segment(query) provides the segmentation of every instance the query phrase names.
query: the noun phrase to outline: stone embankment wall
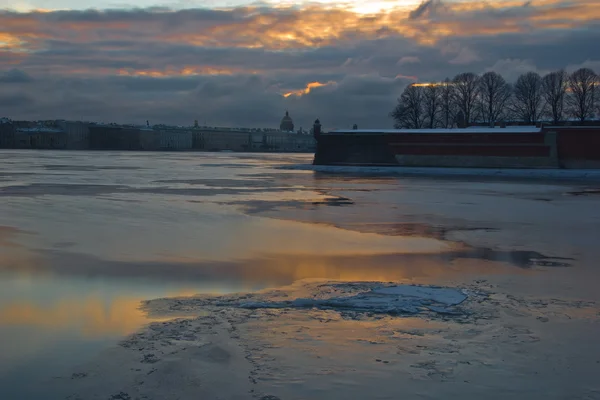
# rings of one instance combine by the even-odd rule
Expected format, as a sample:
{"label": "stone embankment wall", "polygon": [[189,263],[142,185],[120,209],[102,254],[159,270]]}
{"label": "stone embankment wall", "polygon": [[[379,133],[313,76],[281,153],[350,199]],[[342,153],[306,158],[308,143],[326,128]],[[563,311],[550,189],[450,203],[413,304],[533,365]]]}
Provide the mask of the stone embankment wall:
{"label": "stone embankment wall", "polygon": [[486,130],[471,129],[453,132],[442,130],[438,133],[429,131],[417,132],[398,132],[354,131],[326,133],[319,136],[314,165],[380,165],[422,167],[520,168],[600,168],[600,127],[560,127],[544,127],[537,131],[525,130],[521,132],[498,129]]}

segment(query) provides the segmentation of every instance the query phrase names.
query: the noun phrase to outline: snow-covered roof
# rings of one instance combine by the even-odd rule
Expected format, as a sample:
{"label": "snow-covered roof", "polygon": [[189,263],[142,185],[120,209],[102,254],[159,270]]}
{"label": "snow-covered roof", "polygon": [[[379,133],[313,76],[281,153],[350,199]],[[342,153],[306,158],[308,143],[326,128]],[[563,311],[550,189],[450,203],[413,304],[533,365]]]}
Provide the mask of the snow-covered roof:
{"label": "snow-covered roof", "polygon": [[370,129],[354,130],[350,129],[338,130],[334,130],[327,133],[370,134],[441,134],[450,133],[454,134],[493,133],[534,133],[541,132],[541,128],[533,126],[511,126],[506,128],[494,127],[496,128],[484,127],[471,127],[467,128],[445,129],[441,128],[437,129]]}
{"label": "snow-covered roof", "polygon": [[32,127],[30,128],[19,128],[18,127],[17,132],[28,133],[57,133],[64,132],[63,130],[55,128],[43,127]]}

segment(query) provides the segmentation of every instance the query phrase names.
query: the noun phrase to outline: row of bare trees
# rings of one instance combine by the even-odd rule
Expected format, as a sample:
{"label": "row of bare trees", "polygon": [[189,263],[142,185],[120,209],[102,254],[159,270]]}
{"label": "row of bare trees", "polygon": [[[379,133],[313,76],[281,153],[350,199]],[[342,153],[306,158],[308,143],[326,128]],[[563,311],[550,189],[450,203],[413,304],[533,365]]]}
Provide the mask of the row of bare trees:
{"label": "row of bare trees", "polygon": [[592,119],[600,112],[600,77],[590,68],[582,68],[568,75],[564,70],[549,73],[542,77],[534,72],[528,72],[520,76],[514,84],[510,84],[497,72],[487,72],[480,76],[473,73],[462,73],[438,83],[414,84],[408,86],[401,95],[395,108],[389,115],[395,120],[395,128],[417,129],[424,128],[450,128],[456,126],[466,126],[477,123],[493,124],[503,121],[521,121],[527,124],[534,124],[541,121],[550,121],[557,124],[569,118],[582,122]]}

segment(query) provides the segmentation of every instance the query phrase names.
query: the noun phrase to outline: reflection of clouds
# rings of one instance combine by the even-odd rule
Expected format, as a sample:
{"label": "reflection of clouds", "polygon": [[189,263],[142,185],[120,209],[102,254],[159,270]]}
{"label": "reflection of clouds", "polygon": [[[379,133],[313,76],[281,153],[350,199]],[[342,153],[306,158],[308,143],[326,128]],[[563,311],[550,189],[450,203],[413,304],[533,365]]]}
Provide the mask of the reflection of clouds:
{"label": "reflection of clouds", "polygon": [[[57,280],[60,276],[94,278],[138,278],[153,282],[181,282],[202,284],[208,287],[221,288],[225,291],[246,291],[289,284],[299,279],[311,278],[356,281],[360,280],[381,281],[408,281],[416,279],[433,281],[457,274],[474,273],[480,274],[506,272],[499,263],[509,266],[514,265],[524,268],[529,267],[532,259],[543,259],[543,255],[532,252],[516,252],[466,248],[437,253],[357,254],[350,252],[343,254],[309,254],[263,253],[251,258],[228,261],[205,261],[187,257],[173,257],[160,260],[124,261],[108,260],[87,255],[58,251],[39,253],[41,262],[25,265],[22,272],[20,264],[13,264],[11,271],[18,274],[52,274]],[[511,267],[511,272],[517,271]]]}
{"label": "reflection of clouds", "polygon": [[[293,254],[360,254],[434,252],[448,250],[447,244],[433,239],[392,237],[370,233],[366,234],[327,226],[270,219],[240,214],[234,207],[227,208],[219,204],[189,203],[192,199],[188,197],[155,197],[127,195],[121,198],[144,200],[139,206],[124,206],[120,203],[107,201],[101,198],[80,198],[76,196],[63,197],[60,202],[51,202],[41,211],[34,200],[23,201],[17,208],[34,214],[28,223],[34,225],[38,235],[27,243],[31,248],[56,248],[55,243],[76,243],[69,248],[72,252],[115,261],[148,262],[160,262],[176,259],[225,262],[230,260],[251,259],[260,254],[273,252]],[[242,202],[264,202],[264,197],[257,201],[252,196],[221,198],[216,196],[209,201]],[[287,192],[283,194],[275,194],[268,200],[277,202],[298,199],[303,192]],[[311,202],[328,198],[326,194],[312,194],[307,200]]]}
{"label": "reflection of clouds", "polygon": [[[132,333],[144,324],[150,321],[144,312],[139,309],[140,302],[145,299],[125,296],[117,296],[107,299],[92,295],[83,298],[73,297],[66,297],[45,305],[38,304],[25,300],[9,304],[5,306],[0,306],[0,325],[19,325],[32,326],[49,330],[78,332],[83,336],[91,338],[118,335],[126,335]],[[193,291],[182,290],[171,293],[169,295],[185,296],[193,294]]]}
{"label": "reflection of clouds", "polygon": [[13,247],[11,248],[23,247],[19,244],[15,240],[19,234],[27,233],[17,228],[12,227],[8,226],[0,226],[0,247]]}
{"label": "reflection of clouds", "polygon": [[89,297],[82,299],[78,298],[64,299],[48,306],[44,306],[25,302],[13,304],[0,308],[0,324],[7,325],[33,325],[47,329],[66,330],[78,330],[87,337],[104,336],[110,334],[122,335],[131,333],[140,326],[147,321],[143,313],[138,309],[141,299],[135,299],[120,297],[113,298],[108,304],[98,298]]}

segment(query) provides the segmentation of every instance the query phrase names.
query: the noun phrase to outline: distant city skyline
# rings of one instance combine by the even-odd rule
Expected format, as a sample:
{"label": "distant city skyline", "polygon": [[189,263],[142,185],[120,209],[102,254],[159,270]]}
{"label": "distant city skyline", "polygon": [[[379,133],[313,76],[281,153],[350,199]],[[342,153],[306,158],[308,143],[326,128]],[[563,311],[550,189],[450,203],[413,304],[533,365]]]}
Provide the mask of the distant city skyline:
{"label": "distant city skyline", "polygon": [[600,33],[600,3],[592,0],[540,0],[526,3],[506,0],[476,1],[411,1],[345,2],[320,0],[316,2],[186,1],[160,3],[148,0],[119,3],[106,0],[79,2],[71,0],[33,0],[16,2],[0,0],[0,14],[0,115],[18,119],[64,119],[144,124],[146,120],[167,124],[190,125],[195,119],[210,126],[277,127],[287,109],[298,127],[308,130],[317,116],[326,128],[391,127],[394,123],[387,115],[408,83],[436,82],[466,71],[481,74],[495,70],[511,83],[524,72],[533,71],[543,74],[561,68],[573,71],[584,66],[600,72],[600,58],[596,50]]}

